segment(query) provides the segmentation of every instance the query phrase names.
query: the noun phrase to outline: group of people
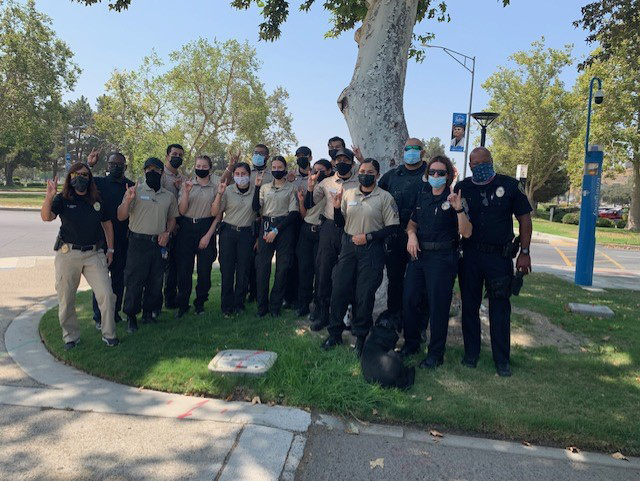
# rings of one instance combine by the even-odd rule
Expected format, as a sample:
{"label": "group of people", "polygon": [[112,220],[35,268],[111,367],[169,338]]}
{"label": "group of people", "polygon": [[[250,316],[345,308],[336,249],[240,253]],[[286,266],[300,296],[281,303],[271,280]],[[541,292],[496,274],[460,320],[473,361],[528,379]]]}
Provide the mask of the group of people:
{"label": "group of people", "polygon": [[[386,313],[404,333],[403,357],[420,352],[425,318],[430,323],[428,354],[419,367],[434,368],[443,364],[454,281],[459,276],[462,301],[462,325],[465,349],[462,364],[475,368],[480,354],[480,306],[485,286],[489,307],[492,355],[499,375],[509,377],[511,283],[514,273],[513,259],[517,256],[516,269],[526,274],[530,271],[531,207],[518,180],[494,172],[491,153],[481,146],[470,153],[471,177],[456,183],[457,173],[450,159],[442,155],[427,160],[421,140],[412,137],[405,142],[403,163],[381,176],[378,160],[364,157],[359,148],[348,149],[340,136],[328,141],[329,158],[315,161],[308,146],[296,149],[296,166],[291,169],[281,155],[271,157],[267,145],[256,144],[249,164],[232,155],[222,176],[213,174],[211,158],[203,155],[195,159],[193,178],[182,172],[184,149],[176,143],[167,147],[165,161],[151,157],[144,162],[144,182],[134,183],[126,177],[126,158],[119,152],[107,156],[107,177],[94,177],[90,169],[98,162],[98,152],[92,151],[86,162],[71,166],[61,192],[57,194],[57,180],[49,181],[41,215],[45,222],[60,216],[62,223],[56,246],[56,287],[60,301],[59,318],[66,350],[76,346],[80,338],[73,300],[82,274],[94,291],[94,321],[108,347],[118,345],[114,323],[121,321],[119,311],[125,312],[129,333],[137,331],[139,313],[143,323],[155,323],[163,306],[180,318],[189,312],[194,264],[197,276],[193,306],[196,314],[203,314],[210,293],[212,265],[218,257],[221,273],[221,312],[227,318],[244,311],[246,302],[256,299],[258,317],[279,316],[283,309],[295,308],[298,316],[309,316],[312,331],[327,328],[328,336],[321,347],[326,350],[342,344],[342,332],[348,328],[356,338],[355,351],[359,356],[372,324],[375,299],[386,266],[388,281]],[[514,240],[513,215],[518,218],[520,235]],[[349,327],[344,322],[350,305],[353,310]],[[276,275],[269,290],[274,254]]]}

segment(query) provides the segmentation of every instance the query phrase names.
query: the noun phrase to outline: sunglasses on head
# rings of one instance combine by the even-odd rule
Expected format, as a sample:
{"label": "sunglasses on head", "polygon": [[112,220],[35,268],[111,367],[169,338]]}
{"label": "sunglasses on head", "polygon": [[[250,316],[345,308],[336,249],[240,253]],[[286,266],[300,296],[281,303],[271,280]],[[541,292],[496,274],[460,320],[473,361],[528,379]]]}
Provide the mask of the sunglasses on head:
{"label": "sunglasses on head", "polygon": [[81,176],[85,178],[89,178],[90,174],[87,172],[73,172],[70,174],[71,178],[74,178],[78,176]]}
{"label": "sunglasses on head", "polygon": [[429,175],[434,176],[438,176],[445,177],[447,174],[447,170],[439,169],[429,169],[428,172]]}
{"label": "sunglasses on head", "polygon": [[407,145],[409,146],[405,146],[404,149],[406,151],[412,150],[416,150],[421,151],[422,149],[422,147],[418,145]]}

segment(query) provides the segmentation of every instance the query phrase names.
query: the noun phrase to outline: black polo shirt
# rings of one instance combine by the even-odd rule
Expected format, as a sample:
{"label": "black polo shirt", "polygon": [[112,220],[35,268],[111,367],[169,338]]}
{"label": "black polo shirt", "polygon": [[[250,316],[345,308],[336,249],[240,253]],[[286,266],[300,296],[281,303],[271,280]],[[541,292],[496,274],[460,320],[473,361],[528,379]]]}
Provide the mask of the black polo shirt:
{"label": "black polo shirt", "polygon": [[93,177],[99,191],[102,202],[107,213],[108,219],[112,221],[114,232],[114,238],[119,239],[126,239],[128,228],[128,219],[120,222],[117,218],[117,208],[122,202],[127,187],[133,186],[134,182],[124,177],[120,179],[116,179],[109,175],[105,177]]}
{"label": "black polo shirt", "polygon": [[481,243],[495,245],[505,245],[513,239],[513,215],[519,217],[529,213],[533,210],[519,182],[514,178],[497,173],[493,180],[485,185],[475,185],[469,177],[455,185],[454,191],[462,193],[473,229],[470,240]]}
{"label": "black polo shirt", "polygon": [[419,168],[414,170],[409,170],[403,165],[393,169],[383,175],[378,184],[378,186],[387,191],[392,195],[398,207],[401,227],[405,230],[411,216],[416,200],[424,182],[422,178],[426,170],[426,162],[423,162]]}
{"label": "black polo shirt", "polygon": [[110,220],[100,201],[93,203],[84,200],[83,196],[79,196],[73,193],[70,200],[65,199],[60,192],[54,198],[51,209],[54,214],[60,217],[62,223],[60,232],[63,242],[80,245],[95,245],[102,241],[103,237],[103,233],[101,222]]}
{"label": "black polo shirt", "polygon": [[418,226],[417,235],[420,242],[446,242],[459,239],[457,215],[453,206],[446,200],[451,192],[448,186],[440,195],[433,195],[431,185],[426,182],[420,192],[414,209],[411,218]]}

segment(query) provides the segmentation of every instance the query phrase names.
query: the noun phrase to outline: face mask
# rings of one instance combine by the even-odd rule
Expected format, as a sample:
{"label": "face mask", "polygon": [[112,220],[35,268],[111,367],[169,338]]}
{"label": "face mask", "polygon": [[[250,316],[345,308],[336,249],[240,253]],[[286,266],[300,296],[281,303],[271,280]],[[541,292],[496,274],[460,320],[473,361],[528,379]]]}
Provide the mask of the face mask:
{"label": "face mask", "polygon": [[317,182],[319,183],[327,177],[328,176],[324,173],[326,172],[320,171],[317,178]]}
{"label": "face mask", "polygon": [[349,173],[350,172],[352,168],[352,164],[343,162],[338,162],[336,165],[336,169],[339,175],[343,176]]}
{"label": "face mask", "polygon": [[338,150],[339,149],[329,149],[328,153],[329,153],[330,158],[333,160],[335,160],[336,154]]}
{"label": "face mask", "polygon": [[160,189],[161,185],[161,173],[152,170],[145,173],[145,177],[147,185],[156,192]]}
{"label": "face mask", "polygon": [[243,187],[249,184],[250,177],[246,176],[234,176],[233,178],[235,183],[239,186],[237,187]]}
{"label": "face mask", "polygon": [[434,188],[439,188],[445,185],[447,180],[446,177],[441,177],[429,176],[428,179],[429,184]]}
{"label": "face mask", "polygon": [[183,161],[184,160],[180,157],[175,156],[170,158],[170,165],[174,168],[176,169],[180,167],[182,165]]}
{"label": "face mask", "polygon": [[414,165],[412,164],[417,164],[421,159],[421,151],[411,149],[413,150],[405,151],[404,154],[404,160],[405,164]]}
{"label": "face mask", "polygon": [[254,154],[252,157],[252,164],[257,168],[266,166],[265,165],[265,156],[258,154]]}
{"label": "face mask", "polygon": [[491,179],[495,174],[493,163],[483,163],[477,165],[471,169],[472,171],[472,181],[477,184],[481,184],[485,183]]}
{"label": "face mask", "polygon": [[195,173],[198,177],[202,178],[206,178],[209,175],[210,171],[209,169],[195,169]]}
{"label": "face mask", "polygon": [[309,160],[308,157],[299,157],[298,159],[297,157],[297,162],[298,166],[302,169],[304,169],[308,168],[309,164]]}
{"label": "face mask", "polygon": [[79,193],[84,193],[87,191],[89,184],[89,179],[81,176],[78,176],[71,179],[70,183],[73,188]]}
{"label": "face mask", "polygon": [[109,167],[109,174],[113,177],[117,179],[119,179],[123,177],[124,171],[124,165],[120,164],[110,164]]}
{"label": "face mask", "polygon": [[358,180],[360,184],[364,187],[371,187],[375,182],[375,175],[373,174],[359,174],[358,176]]}
{"label": "face mask", "polygon": [[272,171],[272,175],[275,179],[279,180],[284,178],[287,174],[287,171]]}

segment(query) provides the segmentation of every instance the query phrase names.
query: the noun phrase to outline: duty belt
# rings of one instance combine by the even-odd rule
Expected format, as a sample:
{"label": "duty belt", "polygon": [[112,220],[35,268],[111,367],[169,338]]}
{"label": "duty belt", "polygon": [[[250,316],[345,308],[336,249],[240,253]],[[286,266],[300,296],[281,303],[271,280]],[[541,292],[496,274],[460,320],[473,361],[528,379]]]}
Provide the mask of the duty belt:
{"label": "duty belt", "polygon": [[[463,247],[470,247],[478,251],[485,253],[497,253],[506,257],[510,257],[511,243],[509,243],[502,245],[491,244],[476,242],[475,241],[463,240]],[[507,250],[509,255],[505,255]]]}
{"label": "duty belt", "polygon": [[135,239],[139,239],[146,240],[156,243],[158,240],[159,235],[153,235],[143,234],[132,232],[130,232],[130,237]]}
{"label": "duty belt", "polygon": [[93,250],[97,249],[97,247],[95,244],[91,245],[79,245],[75,244],[65,243],[64,245],[68,246],[68,249],[73,250],[78,250],[82,252],[92,251]]}
{"label": "duty belt", "polygon": [[282,216],[274,217],[263,216],[263,221],[269,222],[269,224],[273,225],[278,223],[284,220],[286,216]]}
{"label": "duty belt", "polygon": [[431,242],[421,241],[419,244],[421,250],[426,251],[433,251],[457,248],[458,244],[458,239],[448,241],[440,242]]}
{"label": "duty belt", "polygon": [[221,226],[227,229],[227,228],[238,232],[249,231],[253,229],[253,227],[251,226],[246,226],[242,227],[231,224],[224,222],[223,221]]}
{"label": "duty belt", "polygon": [[210,217],[196,218],[192,218],[184,216],[183,216],[179,219],[183,222],[196,224],[208,221],[212,221],[213,217],[209,216]]}
{"label": "duty belt", "polygon": [[305,222],[305,226],[312,232],[314,233],[319,232],[320,228],[320,225],[308,224],[310,223]]}

